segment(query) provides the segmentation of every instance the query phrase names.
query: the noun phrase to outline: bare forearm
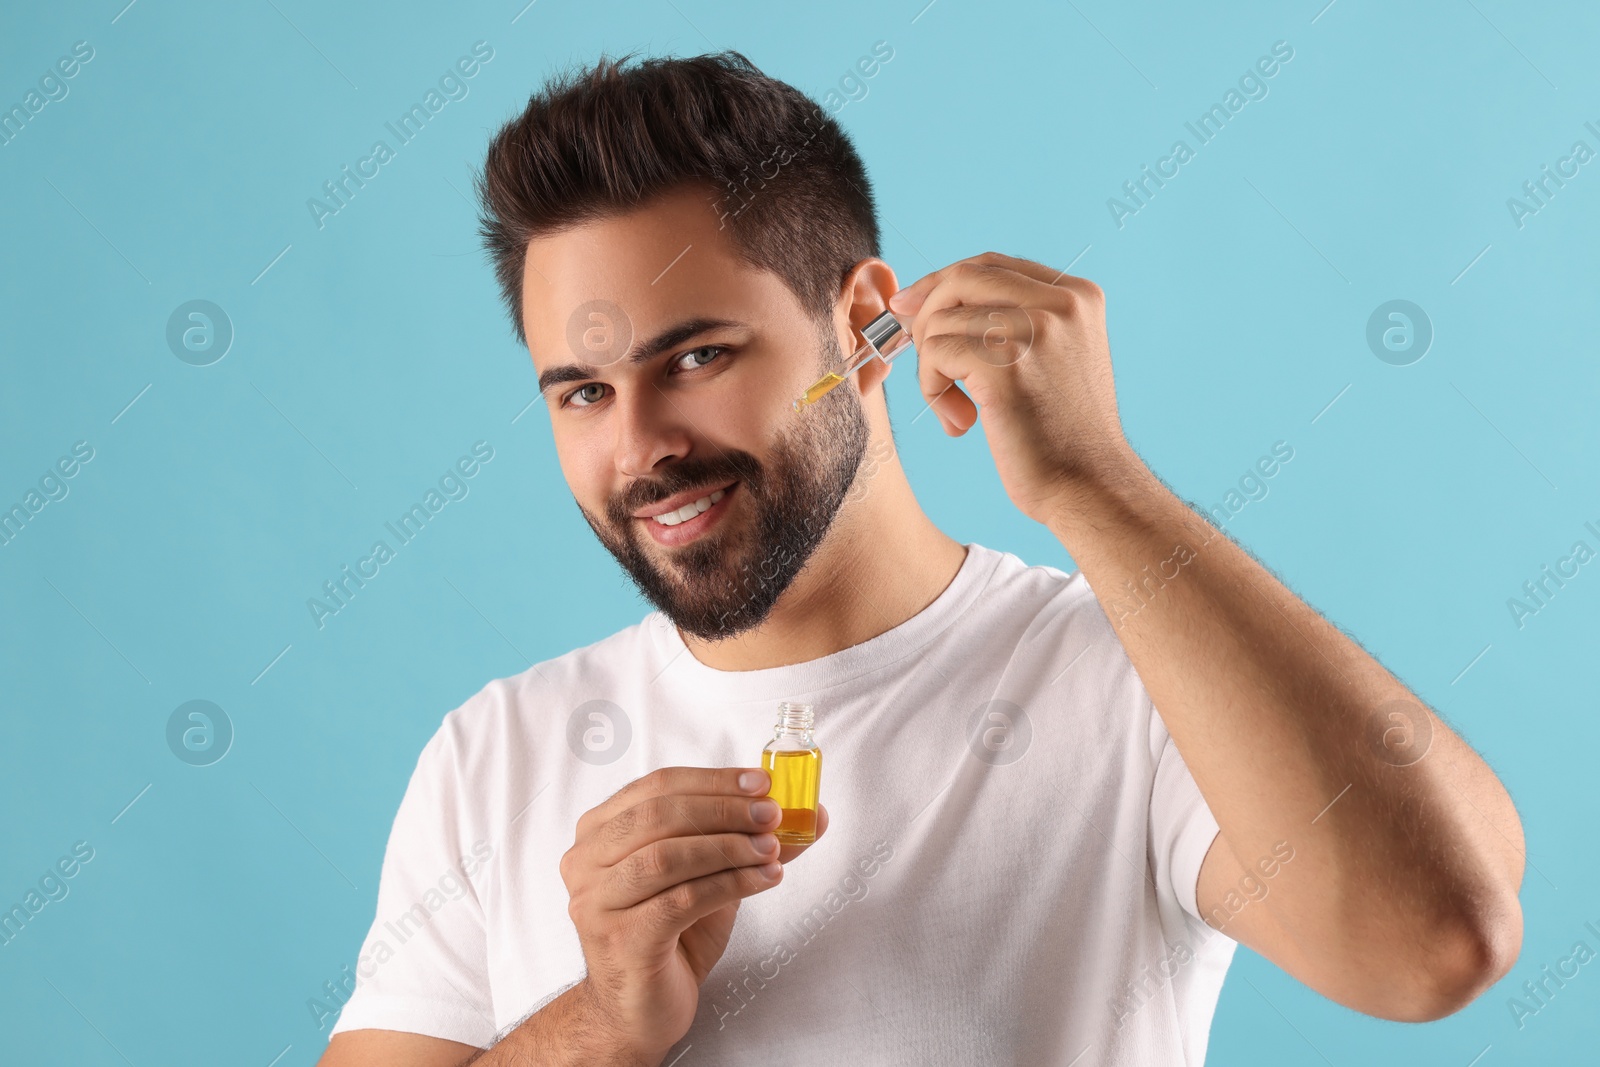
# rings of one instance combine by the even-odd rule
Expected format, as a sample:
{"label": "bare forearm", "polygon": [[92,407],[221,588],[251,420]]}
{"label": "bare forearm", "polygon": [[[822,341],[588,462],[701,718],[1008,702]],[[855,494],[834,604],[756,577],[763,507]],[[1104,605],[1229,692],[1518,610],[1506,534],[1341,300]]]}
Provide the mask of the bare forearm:
{"label": "bare forearm", "polygon": [[563,993],[524,1021],[501,1041],[467,1061],[473,1067],[643,1067],[657,1067],[662,1058],[627,1049],[605,1026],[590,998],[586,979]]}
{"label": "bare forearm", "polygon": [[[1436,943],[1455,944],[1464,928],[1473,936],[1513,907],[1523,868],[1523,838],[1510,798],[1489,768],[1397,679],[1179,500],[1132,456],[1115,478],[1066,498],[1049,525],[1075,559],[1107,613],[1234,853],[1247,863],[1286,840],[1296,848],[1296,864],[1273,891],[1269,906],[1310,948],[1354,952],[1441,935]],[[1416,730],[1411,750],[1384,746],[1385,727],[1373,718],[1393,712],[1391,740],[1403,740],[1406,726]],[[1431,728],[1431,739],[1423,750],[1421,732]]]}

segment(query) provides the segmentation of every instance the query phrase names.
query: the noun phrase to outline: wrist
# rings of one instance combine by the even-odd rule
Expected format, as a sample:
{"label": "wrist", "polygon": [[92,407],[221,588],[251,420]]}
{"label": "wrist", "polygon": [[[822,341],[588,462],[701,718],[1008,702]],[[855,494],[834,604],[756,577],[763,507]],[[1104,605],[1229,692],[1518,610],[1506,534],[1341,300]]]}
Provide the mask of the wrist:
{"label": "wrist", "polygon": [[573,1017],[581,1026],[587,1038],[584,1063],[605,1063],[609,1067],[658,1067],[668,1048],[656,1049],[643,1048],[616,1026],[614,1014],[597,991],[587,974],[571,991]]}
{"label": "wrist", "polygon": [[1128,532],[1152,525],[1165,502],[1176,499],[1130,446],[1122,443],[1093,464],[1085,465],[1071,476],[1063,479],[1045,514],[1044,523],[1077,558],[1076,546],[1090,536],[1125,536]]}

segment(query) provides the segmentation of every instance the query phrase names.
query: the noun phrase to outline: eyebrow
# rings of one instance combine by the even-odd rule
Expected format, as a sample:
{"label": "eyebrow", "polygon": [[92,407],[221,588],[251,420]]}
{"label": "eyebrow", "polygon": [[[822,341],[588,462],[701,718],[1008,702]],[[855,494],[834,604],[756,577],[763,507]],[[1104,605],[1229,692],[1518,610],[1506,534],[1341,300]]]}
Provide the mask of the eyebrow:
{"label": "eyebrow", "polygon": [[[635,345],[626,358],[628,363],[637,366],[648,362],[664,352],[676,347],[704,333],[723,328],[745,328],[747,324],[739,321],[719,318],[695,317],[678,323],[645,342]],[[552,386],[577,381],[586,381],[597,376],[601,368],[579,362],[556,366],[541,372],[538,382],[541,397]]]}

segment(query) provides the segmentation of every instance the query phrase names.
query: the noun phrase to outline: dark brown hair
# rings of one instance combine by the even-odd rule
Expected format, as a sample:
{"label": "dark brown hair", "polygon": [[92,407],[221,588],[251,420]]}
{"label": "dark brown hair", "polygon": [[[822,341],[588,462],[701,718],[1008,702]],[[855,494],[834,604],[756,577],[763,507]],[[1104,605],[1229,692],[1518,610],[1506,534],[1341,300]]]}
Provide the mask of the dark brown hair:
{"label": "dark brown hair", "polygon": [[765,75],[739,52],[727,51],[688,58],[649,58],[626,70],[627,56],[557,76],[532,96],[523,112],[496,132],[475,185],[480,204],[480,229],[519,340],[526,344],[522,312],[523,265],[529,240],[567,226],[633,210],[652,197],[691,181],[708,185],[708,209],[718,210],[736,251],[745,261],[781,276],[806,311],[820,321],[831,316],[845,275],[862,259],[880,255],[875,205],[863,163],[842,128],[815,102],[793,87]]}

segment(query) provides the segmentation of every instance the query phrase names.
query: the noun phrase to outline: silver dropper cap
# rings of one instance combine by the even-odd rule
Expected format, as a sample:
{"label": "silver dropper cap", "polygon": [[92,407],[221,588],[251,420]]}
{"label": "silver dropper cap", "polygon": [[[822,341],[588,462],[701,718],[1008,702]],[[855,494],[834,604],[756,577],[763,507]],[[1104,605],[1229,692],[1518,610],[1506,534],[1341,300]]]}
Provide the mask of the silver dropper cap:
{"label": "silver dropper cap", "polygon": [[866,340],[886,363],[893,359],[910,341],[910,337],[891,311],[885,311],[861,329],[863,336]]}

